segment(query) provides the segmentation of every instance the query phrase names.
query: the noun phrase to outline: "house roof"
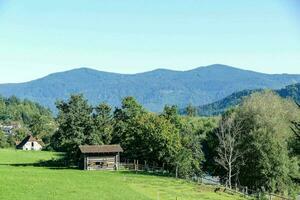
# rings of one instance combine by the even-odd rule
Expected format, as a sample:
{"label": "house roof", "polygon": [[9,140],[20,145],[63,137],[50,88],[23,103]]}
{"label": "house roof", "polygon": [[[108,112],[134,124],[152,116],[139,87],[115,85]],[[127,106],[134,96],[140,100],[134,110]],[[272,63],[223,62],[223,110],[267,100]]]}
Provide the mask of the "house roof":
{"label": "house roof", "polygon": [[121,146],[117,144],[115,145],[84,145],[79,147],[81,152],[84,153],[116,153],[123,152],[123,150]]}
{"label": "house roof", "polygon": [[16,141],[17,147],[18,148],[22,147],[28,142],[37,142],[42,146],[44,146],[45,145],[42,140],[39,140],[32,136],[33,135],[28,135],[28,136],[24,138],[21,142],[17,143]]}

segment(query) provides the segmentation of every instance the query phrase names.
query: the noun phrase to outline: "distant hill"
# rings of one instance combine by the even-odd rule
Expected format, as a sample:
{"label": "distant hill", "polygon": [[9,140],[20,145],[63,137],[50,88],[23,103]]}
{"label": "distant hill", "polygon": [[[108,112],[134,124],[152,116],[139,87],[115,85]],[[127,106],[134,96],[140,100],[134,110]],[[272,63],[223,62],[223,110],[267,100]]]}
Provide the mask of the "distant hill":
{"label": "distant hill", "polygon": [[247,89],[254,89],[263,88],[278,89],[290,84],[300,82],[300,75],[295,75],[281,74],[273,75],[244,70],[224,65],[216,64],[205,67],[201,67],[187,71],[175,71],[163,69],[159,69],[143,73],[133,74],[122,74],[103,72],[85,68],[76,69],[69,71],[52,74],[40,79],[24,83],[12,84],[0,84],[0,94],[7,97],[13,95],[35,101],[54,110],[54,102],[58,99],[67,99],[71,93],[83,93],[93,105],[94,104],[104,101],[117,107],[124,96],[134,96],[143,105],[150,110],[156,112],[161,111],[165,104],[175,104],[180,107],[184,107],[190,103],[194,105],[203,105],[217,101],[235,92]]}
{"label": "distant hill", "polygon": [[[218,115],[222,113],[231,107],[237,106],[237,105],[241,103],[244,98],[252,94],[253,93],[262,91],[262,89],[258,89],[254,90],[245,90],[238,92],[236,92],[228,96],[221,100],[217,101],[216,102],[204,105],[197,108],[199,114],[203,116],[209,116]],[[290,98],[294,100],[295,102],[300,103],[300,83],[296,84],[290,85],[282,89],[276,90],[273,91],[283,98]],[[184,112],[183,109],[182,112]]]}

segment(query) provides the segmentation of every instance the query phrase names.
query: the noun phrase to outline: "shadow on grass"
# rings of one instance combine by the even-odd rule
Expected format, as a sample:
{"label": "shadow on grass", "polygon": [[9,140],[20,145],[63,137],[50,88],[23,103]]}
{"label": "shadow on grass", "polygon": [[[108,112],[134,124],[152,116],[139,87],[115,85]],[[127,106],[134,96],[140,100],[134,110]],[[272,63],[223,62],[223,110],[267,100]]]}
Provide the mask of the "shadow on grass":
{"label": "shadow on grass", "polygon": [[46,160],[48,161],[42,160],[41,161],[34,163],[18,163],[4,164],[0,163],[0,165],[3,165],[17,167],[30,167],[28,166],[37,167],[41,167],[45,168],[58,170],[69,169],[78,169],[79,171],[79,168],[75,166],[69,165],[68,164],[63,157],[62,158],[56,159]]}

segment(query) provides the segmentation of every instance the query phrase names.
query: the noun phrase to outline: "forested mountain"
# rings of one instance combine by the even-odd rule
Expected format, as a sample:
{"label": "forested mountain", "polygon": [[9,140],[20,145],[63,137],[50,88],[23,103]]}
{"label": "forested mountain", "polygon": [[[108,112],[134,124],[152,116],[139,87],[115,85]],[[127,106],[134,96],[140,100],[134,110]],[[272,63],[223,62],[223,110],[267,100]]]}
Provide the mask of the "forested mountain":
{"label": "forested mountain", "polygon": [[300,82],[300,75],[287,75],[289,74],[274,75],[266,74],[243,70],[223,65],[216,64],[187,71],[176,71],[161,69],[143,73],[133,74],[122,74],[103,72],[86,68],[82,68],[64,72],[52,74],[40,79],[24,83],[12,84],[0,84],[0,94],[7,97],[14,95],[20,98],[25,98],[37,102],[54,110],[55,108],[54,102],[58,99],[66,99],[71,93],[83,93],[93,105],[94,104],[104,101],[114,106],[120,105],[121,99],[126,96],[134,96],[143,106],[152,111],[162,111],[163,106],[167,104],[175,104],[180,107],[184,107],[190,103],[194,105],[204,105],[221,99],[237,91],[248,89],[268,88],[273,89],[278,89],[290,84]]}
{"label": "forested mountain", "polygon": [[[246,97],[252,94],[253,93],[262,91],[262,89],[256,89],[254,90],[245,90],[238,92],[236,92],[230,95],[223,99],[210,104],[208,104],[201,106],[197,107],[197,113],[201,115],[206,116],[217,115],[222,113],[231,107],[233,107],[239,104]],[[276,90],[273,91],[283,98],[290,98],[292,99],[298,103],[300,103],[300,83],[296,84],[290,85],[282,89]]]}

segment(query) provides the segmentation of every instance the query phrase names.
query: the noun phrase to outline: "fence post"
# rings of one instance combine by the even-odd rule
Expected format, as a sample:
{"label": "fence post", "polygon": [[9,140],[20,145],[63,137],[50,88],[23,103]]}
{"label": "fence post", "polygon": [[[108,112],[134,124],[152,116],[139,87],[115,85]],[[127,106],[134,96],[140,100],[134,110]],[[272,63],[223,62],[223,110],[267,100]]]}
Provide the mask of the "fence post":
{"label": "fence post", "polygon": [[136,160],[134,160],[134,170],[137,171]]}
{"label": "fence post", "polygon": [[176,180],[178,177],[178,165],[176,165]]}
{"label": "fence post", "polygon": [[236,184],[235,182],[235,189],[237,193],[238,191],[237,182]]}

